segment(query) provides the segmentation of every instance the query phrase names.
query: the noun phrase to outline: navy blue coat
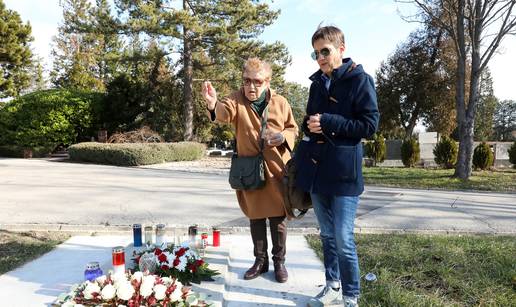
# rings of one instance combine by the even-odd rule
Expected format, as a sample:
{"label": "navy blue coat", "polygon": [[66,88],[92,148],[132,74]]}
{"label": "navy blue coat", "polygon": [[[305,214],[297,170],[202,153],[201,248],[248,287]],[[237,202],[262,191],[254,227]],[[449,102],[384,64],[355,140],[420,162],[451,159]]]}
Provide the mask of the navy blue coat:
{"label": "navy blue coat", "polygon": [[[364,188],[362,172],[362,163],[363,151],[360,139],[371,137],[377,130],[379,119],[379,114],[374,83],[372,77],[363,71],[362,66],[353,64],[352,60],[348,58],[343,60],[343,64],[333,72],[329,90],[327,90],[321,78],[322,70],[318,71],[309,78],[312,80],[306,114],[302,128],[305,136],[298,146],[295,155],[295,160],[298,166],[298,172],[296,180],[297,187],[309,192],[328,195],[358,196],[363,192]],[[309,116],[317,113],[321,114],[321,126],[323,134],[312,133],[308,130],[306,122]]]}

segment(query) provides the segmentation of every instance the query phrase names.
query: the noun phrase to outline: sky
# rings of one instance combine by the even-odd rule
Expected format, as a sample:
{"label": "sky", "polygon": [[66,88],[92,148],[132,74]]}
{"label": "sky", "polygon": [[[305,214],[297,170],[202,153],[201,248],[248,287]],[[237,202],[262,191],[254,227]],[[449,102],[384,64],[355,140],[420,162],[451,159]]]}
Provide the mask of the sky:
{"label": "sky", "polygon": [[[276,0],[268,2],[272,8],[281,10],[280,16],[276,22],[267,28],[259,38],[266,42],[281,41],[286,45],[293,59],[292,64],[287,69],[285,77],[287,81],[297,82],[308,87],[310,83],[308,77],[318,69],[316,62],[311,59],[311,36],[321,21],[325,25],[334,25],[343,30],[346,42],[345,57],[351,57],[355,62],[363,65],[366,72],[374,76],[381,62],[387,59],[399,43],[405,40],[410,32],[421,25],[414,23],[408,23],[399,16],[414,13],[413,5],[396,3],[392,0]],[[50,54],[52,37],[57,34],[57,27],[62,18],[62,13],[58,0],[3,0],[7,8],[17,11],[25,22],[30,22],[34,39],[33,51],[45,61],[47,70],[51,68],[51,59]],[[495,94],[498,98],[516,100],[516,89],[514,85],[514,77],[509,74],[516,69],[516,35],[502,40],[500,51],[490,62],[489,66],[493,77]]]}

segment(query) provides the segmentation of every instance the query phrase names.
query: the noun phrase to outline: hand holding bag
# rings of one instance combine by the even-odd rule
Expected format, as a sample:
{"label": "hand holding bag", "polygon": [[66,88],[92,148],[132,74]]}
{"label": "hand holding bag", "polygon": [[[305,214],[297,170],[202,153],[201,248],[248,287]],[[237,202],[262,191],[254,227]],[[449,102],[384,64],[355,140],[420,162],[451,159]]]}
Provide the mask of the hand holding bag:
{"label": "hand holding bag", "polygon": [[[260,134],[260,152],[257,156],[241,157],[235,152],[232,157],[229,175],[229,183],[232,188],[238,190],[252,190],[259,189],[265,186],[265,169],[263,151],[264,142],[263,137],[264,129],[267,121],[268,111],[268,105],[263,112],[261,129]],[[236,143],[235,145],[235,151],[236,149]]]}

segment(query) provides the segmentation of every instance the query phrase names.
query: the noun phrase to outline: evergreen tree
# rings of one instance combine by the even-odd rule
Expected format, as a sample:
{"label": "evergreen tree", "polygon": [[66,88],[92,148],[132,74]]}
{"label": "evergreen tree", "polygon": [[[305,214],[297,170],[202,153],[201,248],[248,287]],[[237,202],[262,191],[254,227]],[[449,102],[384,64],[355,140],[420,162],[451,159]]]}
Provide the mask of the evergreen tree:
{"label": "evergreen tree", "polygon": [[504,100],[498,102],[495,112],[494,117],[494,132],[495,140],[500,141],[512,141],[516,140],[514,135],[514,131],[516,131],[516,100]]}
{"label": "evergreen tree", "polygon": [[115,22],[111,15],[110,7],[107,0],[96,0],[96,6],[92,6],[89,0],[63,0],[62,4],[63,10],[63,22],[58,29],[58,34],[54,39],[54,46],[52,53],[54,60],[54,66],[51,76],[53,84],[60,87],[70,87],[80,89],[93,89],[99,91],[105,90],[106,84],[116,73],[116,64],[119,59],[119,50],[122,46],[117,33],[114,33]]}
{"label": "evergreen tree", "polygon": [[30,70],[32,63],[32,54],[30,48],[30,43],[33,39],[31,36],[31,28],[30,24],[24,24],[17,12],[7,9],[3,1],[4,0],[0,0],[0,98],[15,97],[19,95],[22,91],[30,86],[31,79]]}
{"label": "evergreen tree", "polygon": [[480,141],[490,141],[493,134],[494,123],[493,122],[495,110],[498,102],[496,97],[494,96],[493,83],[490,71],[487,67],[481,74],[479,85],[479,98],[475,112],[475,128],[474,132],[475,140]]}

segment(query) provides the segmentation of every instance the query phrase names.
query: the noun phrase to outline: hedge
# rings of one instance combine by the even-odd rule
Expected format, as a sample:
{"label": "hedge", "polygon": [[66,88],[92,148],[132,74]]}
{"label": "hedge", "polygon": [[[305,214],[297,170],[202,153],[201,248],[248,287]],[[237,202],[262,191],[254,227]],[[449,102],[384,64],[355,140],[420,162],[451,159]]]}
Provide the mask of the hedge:
{"label": "hedge", "polygon": [[[23,146],[11,145],[0,145],[0,157],[22,158],[24,157],[23,152],[25,148]],[[38,146],[32,148],[32,157],[35,158],[45,157],[51,153],[53,149],[53,147],[46,147]]]}
{"label": "hedge", "polygon": [[125,143],[111,144],[91,142],[86,142],[73,145],[68,148],[71,161],[89,162],[122,166],[133,166],[155,164],[174,161],[187,161],[200,159],[205,153],[205,145],[193,142],[165,143]]}

